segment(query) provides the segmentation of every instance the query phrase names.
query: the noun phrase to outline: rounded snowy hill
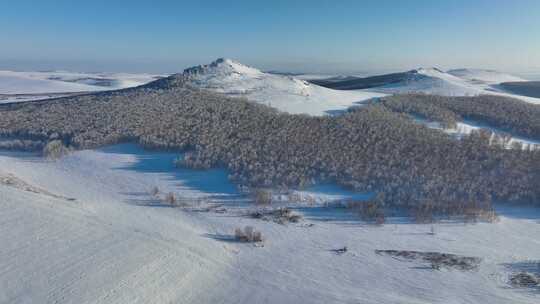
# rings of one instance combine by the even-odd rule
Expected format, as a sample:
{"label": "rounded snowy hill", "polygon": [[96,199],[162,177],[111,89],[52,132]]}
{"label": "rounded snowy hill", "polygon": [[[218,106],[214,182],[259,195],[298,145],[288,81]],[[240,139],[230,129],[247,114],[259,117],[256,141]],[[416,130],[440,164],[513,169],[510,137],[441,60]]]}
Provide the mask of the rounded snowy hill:
{"label": "rounded snowy hill", "polygon": [[478,69],[454,69],[446,72],[449,74],[458,77],[471,83],[478,84],[490,84],[490,85],[503,83],[504,82],[509,82],[528,81],[524,79],[510,74],[499,72],[494,70]]}
{"label": "rounded snowy hill", "polygon": [[420,92],[429,94],[433,94],[449,96],[459,96],[478,95],[486,92],[482,88],[468,83],[464,79],[460,78],[436,68],[418,68],[404,73],[401,81],[381,86],[382,87],[372,88],[377,91],[392,94],[397,93]]}
{"label": "rounded snowy hill", "polygon": [[530,103],[540,103],[540,99],[511,92],[501,87],[500,83],[513,82],[526,82],[526,80],[512,75],[491,70],[471,69],[459,69],[451,70],[446,72],[437,68],[420,68],[404,72],[372,76],[363,78],[351,77],[340,81],[333,78],[327,79],[320,79],[310,80],[314,83],[332,89],[352,91],[373,92],[388,94],[415,93],[420,93],[450,96],[472,96],[488,94],[505,96],[517,98]]}
{"label": "rounded snowy hill", "polygon": [[360,91],[349,91],[335,90],[319,86],[291,76],[272,74],[263,72],[255,68],[247,66],[233,60],[220,58],[210,64],[198,66],[186,69],[181,75],[185,82],[191,86],[237,97],[244,97],[250,100],[265,104],[285,112],[299,114],[321,115],[343,110],[359,102],[384,95],[380,93]]}

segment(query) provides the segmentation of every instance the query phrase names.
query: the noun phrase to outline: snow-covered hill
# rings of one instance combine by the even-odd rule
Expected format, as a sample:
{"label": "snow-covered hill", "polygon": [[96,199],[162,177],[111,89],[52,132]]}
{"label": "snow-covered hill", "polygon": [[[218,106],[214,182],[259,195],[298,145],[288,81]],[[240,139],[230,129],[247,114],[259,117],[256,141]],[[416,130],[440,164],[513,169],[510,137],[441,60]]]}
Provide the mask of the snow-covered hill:
{"label": "snow-covered hill", "polygon": [[185,70],[182,75],[187,79],[189,84],[196,87],[238,97],[244,97],[276,108],[282,111],[292,113],[304,113],[312,115],[321,115],[335,111],[343,110],[358,102],[384,95],[376,92],[350,91],[342,91],[325,88],[294,77],[267,73],[229,59],[219,59],[209,64],[193,67]]}
{"label": "snow-covered hill", "polygon": [[467,81],[474,84],[490,84],[488,85],[499,84],[503,82],[528,81],[524,79],[510,74],[509,74],[493,70],[479,69],[454,69],[446,72],[449,74],[458,77]]}
{"label": "snow-covered hill", "polygon": [[[452,70],[446,72],[436,68],[421,68],[402,73],[401,80],[380,86],[360,90],[366,92],[378,92],[388,94],[411,93],[422,93],[449,96],[472,96],[485,94],[498,95],[516,98],[527,102],[539,104],[540,99],[511,93],[498,86],[500,82],[509,80],[516,81],[526,81],[518,77],[498,72],[486,70],[476,70],[464,69]],[[361,79],[356,81],[362,82]]]}
{"label": "snow-covered hill", "polygon": [[484,93],[484,89],[468,83],[463,79],[447,73],[437,68],[420,68],[415,70],[409,71],[403,74],[403,78],[401,81],[369,89],[370,90],[392,94],[398,93],[419,92],[430,94],[435,94],[449,96],[461,96],[476,95]]}

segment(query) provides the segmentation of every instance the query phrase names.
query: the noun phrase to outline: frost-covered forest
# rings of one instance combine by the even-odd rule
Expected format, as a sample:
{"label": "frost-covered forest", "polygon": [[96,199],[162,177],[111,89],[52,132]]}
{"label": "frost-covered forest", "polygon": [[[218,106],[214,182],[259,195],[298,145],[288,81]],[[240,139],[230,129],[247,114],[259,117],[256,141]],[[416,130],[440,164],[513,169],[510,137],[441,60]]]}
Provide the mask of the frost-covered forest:
{"label": "frost-covered forest", "polygon": [[441,122],[449,127],[453,127],[459,120],[468,119],[487,124],[494,127],[513,134],[528,137],[534,139],[540,139],[540,105],[533,104],[507,97],[490,95],[482,95],[471,97],[452,97],[422,94],[403,94],[380,98],[383,104],[394,111],[399,112],[420,115],[426,118]]}
{"label": "frost-covered forest", "polygon": [[47,141],[59,139],[74,149],[91,148],[121,142],[137,142],[148,148],[188,151],[180,164],[194,168],[226,167],[230,173],[230,179],[239,184],[254,187],[300,187],[323,182],[335,182],[358,191],[374,193],[374,210],[399,207],[409,210],[417,217],[430,219],[434,216],[461,215],[476,217],[490,210],[492,201],[540,203],[540,151],[506,149],[492,140],[490,133],[477,132],[458,140],[442,132],[414,123],[407,114],[397,112],[417,113],[451,123],[461,116],[474,117],[522,134],[539,136],[537,108],[509,99],[488,96],[455,98],[409,95],[385,98],[382,102],[355,109],[338,116],[315,117],[280,113],[266,106],[186,87],[180,79],[168,78],[144,87],[37,102],[2,105],[0,109],[0,131],[4,138],[17,139],[17,149],[27,144],[29,148],[44,146]]}

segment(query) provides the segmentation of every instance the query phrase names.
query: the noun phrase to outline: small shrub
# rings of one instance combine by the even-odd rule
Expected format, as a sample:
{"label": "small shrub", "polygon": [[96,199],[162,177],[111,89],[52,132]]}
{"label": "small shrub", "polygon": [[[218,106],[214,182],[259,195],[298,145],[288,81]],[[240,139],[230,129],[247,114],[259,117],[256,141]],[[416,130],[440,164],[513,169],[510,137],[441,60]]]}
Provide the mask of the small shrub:
{"label": "small shrub", "polygon": [[465,271],[477,270],[482,260],[483,259],[476,257],[462,256],[458,255],[438,252],[426,252],[402,250],[375,250],[376,253],[380,255],[386,255],[408,260],[414,260],[423,261],[429,263],[432,269],[438,270],[443,267]]}
{"label": "small shrub", "polygon": [[271,191],[262,189],[256,189],[254,194],[254,198],[255,204],[260,205],[270,205],[272,202],[272,195]]}
{"label": "small shrub", "polygon": [[266,221],[273,221],[280,224],[295,223],[299,222],[302,218],[301,214],[294,213],[290,208],[285,207],[281,208],[268,210],[256,210],[249,213],[248,216],[252,218],[265,220]]}
{"label": "small shrub", "polygon": [[517,287],[532,287],[536,286],[540,284],[540,278],[538,278],[533,274],[525,272],[522,272],[515,274],[510,277],[510,284]]}
{"label": "small shrub", "polygon": [[150,194],[153,196],[157,196],[158,195],[160,191],[158,187],[156,186],[155,186],[150,190]]}
{"label": "small shrub", "polygon": [[253,243],[262,242],[262,234],[261,232],[256,230],[251,226],[245,226],[243,230],[239,228],[235,228],[235,238],[240,241],[245,242],[249,242]]}
{"label": "small shrub", "polygon": [[381,204],[376,201],[350,201],[347,206],[351,209],[359,214],[362,220],[369,222],[372,222],[378,225],[384,224],[386,220],[384,210],[381,206]]}
{"label": "small shrub", "polygon": [[48,158],[51,159],[57,159],[69,153],[69,149],[64,145],[62,141],[58,140],[53,140],[49,142],[48,142],[44,148],[43,149],[43,155]]}
{"label": "small shrub", "polygon": [[175,207],[177,206],[177,200],[176,196],[173,192],[169,192],[165,197],[165,202],[169,205]]}

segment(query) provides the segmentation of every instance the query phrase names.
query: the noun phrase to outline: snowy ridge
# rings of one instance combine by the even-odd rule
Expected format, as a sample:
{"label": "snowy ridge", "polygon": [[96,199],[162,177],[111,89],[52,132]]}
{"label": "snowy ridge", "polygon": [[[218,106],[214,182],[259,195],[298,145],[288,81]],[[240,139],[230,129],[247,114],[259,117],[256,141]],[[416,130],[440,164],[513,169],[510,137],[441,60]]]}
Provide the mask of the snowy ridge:
{"label": "snowy ridge", "polygon": [[447,71],[447,73],[473,83],[482,84],[491,84],[489,85],[498,84],[503,82],[526,81],[528,80],[516,76],[505,73],[499,72],[494,70],[478,69],[454,69]]}
{"label": "snowy ridge", "polygon": [[449,96],[460,96],[477,95],[483,93],[482,89],[472,85],[467,84],[463,79],[456,77],[436,68],[420,68],[407,72],[406,78],[400,82],[386,85],[381,87],[373,88],[372,90],[393,94],[398,93],[417,92],[421,92],[429,94],[435,94]]}
{"label": "snowy ridge", "polygon": [[189,84],[198,88],[234,96],[242,97],[274,107],[282,111],[292,113],[303,113],[313,115],[321,115],[334,111],[343,110],[359,102],[384,95],[379,93],[356,91],[343,91],[328,89],[291,76],[287,76],[267,73],[229,59],[221,58],[211,63],[186,69],[182,75],[188,80]]}
{"label": "snowy ridge", "polygon": [[456,69],[445,72],[437,68],[420,68],[405,73],[406,77],[402,81],[368,89],[360,90],[366,92],[377,92],[389,94],[410,93],[422,93],[449,96],[497,95],[516,98],[526,102],[540,104],[540,98],[529,97],[510,93],[500,89],[497,84],[504,81],[526,81],[518,77],[494,71],[486,70]]}

